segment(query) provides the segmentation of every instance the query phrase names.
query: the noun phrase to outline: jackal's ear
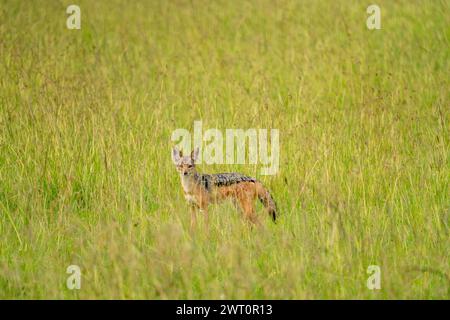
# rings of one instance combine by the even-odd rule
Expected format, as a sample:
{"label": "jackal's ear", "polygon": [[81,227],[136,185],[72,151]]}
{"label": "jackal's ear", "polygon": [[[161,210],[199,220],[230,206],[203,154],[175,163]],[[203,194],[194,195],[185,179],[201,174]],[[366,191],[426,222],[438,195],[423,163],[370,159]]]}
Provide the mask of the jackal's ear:
{"label": "jackal's ear", "polygon": [[180,151],[175,147],[172,150],[172,159],[174,163],[178,163],[180,159],[182,156],[182,152]]}
{"label": "jackal's ear", "polygon": [[199,149],[197,146],[191,153],[191,157],[194,162],[197,161],[199,154]]}

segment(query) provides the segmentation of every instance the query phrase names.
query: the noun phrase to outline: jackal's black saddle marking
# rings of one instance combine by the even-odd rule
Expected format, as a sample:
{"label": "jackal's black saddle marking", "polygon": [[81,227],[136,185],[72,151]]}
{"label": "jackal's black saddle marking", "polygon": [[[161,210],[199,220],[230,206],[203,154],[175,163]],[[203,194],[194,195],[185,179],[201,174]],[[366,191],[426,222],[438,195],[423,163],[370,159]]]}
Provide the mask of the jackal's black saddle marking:
{"label": "jackal's black saddle marking", "polygon": [[200,174],[198,178],[200,182],[205,188],[205,189],[210,190],[211,186],[229,186],[237,183],[244,182],[256,182],[256,179],[237,173],[221,173],[217,174]]}

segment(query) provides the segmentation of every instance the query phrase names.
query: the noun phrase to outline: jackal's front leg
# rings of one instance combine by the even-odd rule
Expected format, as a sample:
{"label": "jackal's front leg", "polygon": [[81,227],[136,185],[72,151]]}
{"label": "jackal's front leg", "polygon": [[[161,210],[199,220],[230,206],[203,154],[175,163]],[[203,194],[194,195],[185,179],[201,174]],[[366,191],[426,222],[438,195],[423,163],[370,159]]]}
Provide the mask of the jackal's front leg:
{"label": "jackal's front leg", "polygon": [[190,208],[191,220],[191,228],[194,228],[196,224],[196,217],[198,209],[198,206],[195,204],[190,204]]}
{"label": "jackal's front leg", "polygon": [[209,220],[208,207],[209,201],[208,197],[204,196],[199,198],[199,207],[200,211],[204,217],[207,228],[209,225]]}

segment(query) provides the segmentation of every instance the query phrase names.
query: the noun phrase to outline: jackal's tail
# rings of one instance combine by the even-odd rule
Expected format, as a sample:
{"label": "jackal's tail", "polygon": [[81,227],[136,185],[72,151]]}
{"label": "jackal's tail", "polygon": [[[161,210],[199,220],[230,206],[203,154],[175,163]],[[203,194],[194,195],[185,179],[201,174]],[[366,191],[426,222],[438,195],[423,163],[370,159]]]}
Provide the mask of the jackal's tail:
{"label": "jackal's tail", "polygon": [[277,208],[276,204],[269,191],[259,182],[256,183],[258,197],[259,199],[266,209],[274,222],[276,221],[277,213]]}

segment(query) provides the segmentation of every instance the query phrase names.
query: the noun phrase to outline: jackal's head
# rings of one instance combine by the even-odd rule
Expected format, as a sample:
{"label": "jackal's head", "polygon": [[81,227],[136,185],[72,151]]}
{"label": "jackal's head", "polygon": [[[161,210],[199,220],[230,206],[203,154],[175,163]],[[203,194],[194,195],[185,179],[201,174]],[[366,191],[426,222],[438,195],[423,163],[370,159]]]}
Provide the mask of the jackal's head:
{"label": "jackal's head", "polygon": [[199,148],[195,148],[191,153],[189,156],[183,156],[183,153],[176,148],[173,148],[172,153],[172,159],[175,165],[177,170],[180,174],[185,176],[190,175],[196,172],[195,166],[195,162],[198,158],[199,152]]}

